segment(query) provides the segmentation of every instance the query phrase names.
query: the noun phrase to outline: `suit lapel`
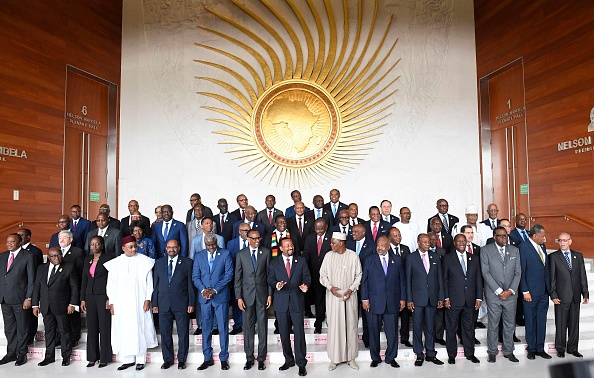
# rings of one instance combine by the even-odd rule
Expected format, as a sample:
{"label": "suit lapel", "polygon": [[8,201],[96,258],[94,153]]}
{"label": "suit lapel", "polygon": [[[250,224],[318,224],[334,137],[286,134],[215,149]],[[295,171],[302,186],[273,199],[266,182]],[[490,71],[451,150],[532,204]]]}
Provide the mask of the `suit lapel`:
{"label": "suit lapel", "polygon": [[[62,266],[60,266],[56,271],[56,272],[49,280],[47,284],[49,288],[56,280],[57,279],[59,274],[61,274],[62,268]],[[49,271],[50,268],[53,269],[53,266],[49,267],[51,266],[48,266],[48,271]],[[48,272],[46,272],[46,277],[47,275]],[[51,265],[51,263],[49,264]]]}
{"label": "suit lapel", "polygon": [[[21,247],[21,251],[18,254],[14,259],[12,264],[10,268],[7,272],[7,273],[11,271],[19,261],[23,258],[22,255],[22,254],[24,250]],[[9,260],[10,258],[10,252],[8,252],[8,258]],[[7,259],[7,264],[8,262],[8,260]]]}

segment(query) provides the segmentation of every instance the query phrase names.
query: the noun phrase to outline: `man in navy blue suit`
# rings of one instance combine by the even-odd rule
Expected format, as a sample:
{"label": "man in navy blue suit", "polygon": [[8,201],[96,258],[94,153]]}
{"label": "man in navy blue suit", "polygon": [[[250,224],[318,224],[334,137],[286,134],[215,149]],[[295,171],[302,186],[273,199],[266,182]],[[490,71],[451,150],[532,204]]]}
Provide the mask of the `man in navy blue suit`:
{"label": "man in navy blue suit", "polygon": [[379,236],[384,236],[388,235],[391,224],[382,220],[380,211],[377,206],[371,206],[369,210],[369,214],[370,220],[364,224],[366,233],[365,237],[374,241],[375,242]]}
{"label": "man in navy blue suit", "polygon": [[261,237],[264,237],[266,234],[266,226],[262,223],[255,220],[257,213],[256,209],[252,206],[247,206],[244,211],[245,215],[245,220],[241,220],[237,221],[233,224],[233,238],[239,237],[239,225],[243,223],[248,223],[251,229],[259,232]]}
{"label": "man in navy blue suit", "polygon": [[330,211],[332,215],[332,226],[338,223],[339,211],[348,209],[347,205],[339,201],[340,199],[340,193],[338,189],[332,189],[329,194],[330,202],[324,204],[324,209]]}
{"label": "man in navy blue suit", "polygon": [[404,308],[406,304],[406,278],[400,256],[388,253],[391,245],[387,236],[378,236],[376,248],[377,254],[367,257],[363,274],[361,289],[362,308],[367,311],[369,332],[370,353],[372,358],[371,367],[377,367],[381,361],[380,352],[380,331],[383,323],[387,341],[387,348],[385,354],[385,362],[396,368],[400,366],[395,360],[398,353],[398,340],[397,333],[398,315]]}
{"label": "man in navy blue suit", "polygon": [[169,205],[163,205],[161,208],[162,218],[162,222],[156,223],[154,225],[154,229],[151,235],[152,240],[156,250],[157,258],[162,257],[166,255],[166,245],[168,241],[174,239],[178,241],[180,248],[180,256],[188,256],[188,241],[187,230],[184,222],[173,219],[173,208]]}
{"label": "man in navy blue suit", "polygon": [[167,369],[173,365],[174,356],[173,351],[173,340],[172,335],[173,323],[175,319],[177,329],[179,350],[177,355],[178,363],[178,369],[185,369],[189,346],[189,314],[193,312],[196,295],[195,289],[192,279],[193,263],[191,259],[179,256],[179,245],[176,239],[168,240],[166,247],[167,256],[156,260],[154,272],[154,290],[152,296],[153,313],[158,313],[161,336],[163,359],[162,369]]}
{"label": "man in navy blue suit", "polygon": [[222,371],[230,368],[228,361],[229,354],[228,349],[228,303],[230,299],[230,293],[229,284],[233,277],[233,263],[228,250],[218,248],[215,233],[204,234],[206,250],[196,254],[194,260],[192,279],[198,291],[198,296],[202,317],[202,327],[203,333],[202,346],[204,361],[197,369],[203,371],[214,364],[212,355],[213,349],[211,345],[212,339],[212,322],[216,319],[218,325],[221,350],[219,356]]}
{"label": "man in navy blue suit", "polygon": [[58,235],[60,231],[65,230],[70,230],[72,233],[72,239],[73,237],[72,246],[83,249],[85,246],[82,235],[76,232],[72,232],[70,228],[70,223],[71,223],[69,215],[61,215],[58,220],[58,226],[61,230],[54,234],[53,234],[50,239],[49,247],[59,247]]}
{"label": "man in navy blue suit", "polygon": [[392,225],[400,221],[400,218],[391,214],[392,208],[392,202],[386,199],[381,201],[380,205],[381,213],[381,218],[385,221]]}
{"label": "man in navy blue suit", "polygon": [[217,215],[212,218],[216,226],[216,233],[223,237],[225,243],[228,243],[233,237],[233,224],[238,220],[233,214],[228,212],[228,204],[226,199],[222,198],[218,200],[217,208],[221,211]]}
{"label": "man in navy blue suit", "polygon": [[[427,234],[420,234],[417,239],[419,248],[407,257],[406,261],[407,293],[407,307],[413,314],[413,350],[417,357],[414,366],[422,366],[425,359],[437,365],[441,365],[444,363],[436,358],[435,343],[434,337],[435,315],[436,308],[442,308],[444,298],[442,274],[440,259],[437,253],[429,251],[430,239]],[[423,331],[425,336],[425,343],[423,346]],[[426,352],[426,358],[423,353],[424,348]]]}
{"label": "man in navy blue suit", "polygon": [[91,226],[91,222],[87,219],[83,218],[81,215],[81,207],[76,204],[70,208],[71,216],[70,229],[75,232],[79,233],[83,238],[83,242],[86,242],[86,238]]}
{"label": "man in navy blue suit", "polygon": [[[285,363],[278,370],[285,371],[296,364],[299,368],[299,376],[306,376],[306,367],[307,361],[305,357],[306,353],[306,347],[303,322],[303,317],[305,302],[305,295],[311,283],[311,277],[305,258],[293,256],[294,248],[293,241],[287,237],[280,241],[280,248],[282,255],[270,261],[268,273],[268,283],[274,290],[274,296],[273,305],[279,326],[279,330]],[[290,330],[290,323],[293,323],[295,356],[291,347]]]}
{"label": "man in navy blue suit", "polygon": [[492,231],[493,230],[499,226],[500,226],[500,219],[496,219],[499,211],[496,204],[492,203],[488,205],[487,210],[488,218],[480,222],[490,227]]}
{"label": "man in navy blue suit", "polygon": [[521,267],[522,271],[520,283],[520,289],[523,295],[523,305],[525,320],[527,348],[528,353],[527,358],[533,360],[537,355],[545,359],[550,359],[551,357],[544,349],[544,342],[546,334],[546,329],[547,313],[549,304],[550,282],[549,270],[546,251],[542,246],[546,241],[546,233],[544,227],[539,224],[534,224],[530,230],[530,240],[519,244]]}
{"label": "man in navy blue suit", "polygon": [[340,232],[346,235],[348,240],[352,240],[352,227],[349,222],[348,210],[341,210],[339,213],[339,222],[335,225],[329,228],[330,233],[336,232]]}
{"label": "man in navy blue suit", "polygon": [[523,242],[528,240],[529,238],[528,232],[525,228],[527,224],[527,216],[522,213],[518,213],[515,218],[515,227],[509,234],[509,238],[513,243],[514,245],[518,246]]}

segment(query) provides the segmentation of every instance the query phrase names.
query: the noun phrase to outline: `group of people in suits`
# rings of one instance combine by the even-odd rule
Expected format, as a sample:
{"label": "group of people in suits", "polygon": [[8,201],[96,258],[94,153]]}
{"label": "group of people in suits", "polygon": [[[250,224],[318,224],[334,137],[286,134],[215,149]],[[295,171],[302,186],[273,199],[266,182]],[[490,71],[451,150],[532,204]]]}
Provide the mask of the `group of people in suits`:
{"label": "group of people in suits", "polygon": [[[218,215],[202,203],[199,193],[192,194],[185,222],[175,220],[171,205],[160,205],[160,218],[154,223],[140,213],[137,200],[128,203],[129,214],[120,221],[109,216],[109,206],[104,204],[93,223],[81,217],[78,204],[71,207],[71,217],[62,214],[57,222],[61,230],[53,236],[47,262],[30,241],[31,231],[23,229],[7,238],[7,252],[0,255],[0,268],[8,273],[0,278],[0,297],[8,342],[7,354],[0,363],[26,363],[27,344],[36,330],[38,313],[44,316],[47,352],[41,366],[54,362],[55,345],[62,343],[62,365],[70,364],[70,353],[80,337],[80,311],[87,313],[88,341],[87,346],[88,366],[106,367],[111,360],[111,317],[106,289],[108,272],[102,265],[122,253],[120,239],[133,236],[137,243],[152,244],[155,261],[151,307],[162,334],[163,370],[174,365],[172,330],[175,321],[178,332],[178,369],[185,369],[189,345],[189,318],[196,312],[199,327],[194,334],[202,333],[204,361],[197,369],[204,370],[213,365],[212,335],[219,333],[221,369],[229,369],[228,336],[244,332],[247,371],[257,363],[260,370],[266,369],[267,309],[274,308],[285,359],[280,371],[298,365],[300,375],[307,375],[303,317],[315,317],[314,332],[319,334],[326,316],[326,287],[320,283],[320,269],[326,255],[332,251],[332,234],[344,235],[345,248],[358,254],[364,276],[356,294],[363,323],[363,342],[370,350],[373,368],[380,364],[379,335],[382,328],[388,341],[385,362],[397,368],[399,317],[401,343],[413,348],[418,367],[425,361],[443,364],[436,356],[435,342],[443,341],[445,331],[448,362],[454,365],[459,338],[466,358],[476,364],[474,330],[480,308],[488,308],[488,362],[496,362],[498,338],[503,340],[503,356],[514,362],[513,342],[518,302],[523,306],[529,359],[551,357],[543,350],[549,297],[555,303],[556,343],[559,358],[566,353],[581,356],[578,350],[580,301],[588,302],[588,288],[582,254],[570,249],[571,237],[565,233],[559,235],[559,250],[547,256],[544,227],[536,224],[526,231],[526,216],[519,213],[514,230],[509,221],[497,218],[497,208],[492,204],[486,209],[489,217],[479,224],[467,214],[467,224],[449,213],[446,199],[437,200],[437,214],[428,219],[428,233],[418,233],[413,250],[401,242],[404,234],[410,240],[410,209],[401,208],[401,219],[391,214],[392,205],[387,199],[369,209],[369,221],[359,218],[358,205],[341,203],[339,190],[332,189],[327,204],[321,195],[314,196],[312,210],[306,207],[298,190],[291,193],[294,204],[284,212],[277,209],[274,195],[265,196],[265,208],[258,213],[243,193],[237,196],[238,209],[229,213],[226,199],[217,201]],[[484,232],[485,227],[494,235],[481,246],[473,244],[473,234]],[[233,329],[229,331],[229,305],[233,305]],[[409,322],[412,317],[413,343],[409,343]],[[260,341],[255,354],[255,330]],[[293,331],[294,353],[290,340]],[[10,284],[18,290],[6,290]]]}

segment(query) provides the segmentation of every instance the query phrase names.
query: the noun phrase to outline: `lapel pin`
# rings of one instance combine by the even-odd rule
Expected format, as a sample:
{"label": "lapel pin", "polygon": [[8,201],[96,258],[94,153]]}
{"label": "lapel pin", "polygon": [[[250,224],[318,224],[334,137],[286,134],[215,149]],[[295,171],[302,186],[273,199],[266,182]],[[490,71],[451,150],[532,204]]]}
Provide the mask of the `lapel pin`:
{"label": "lapel pin", "polygon": [[62,268],[61,267],[58,271],[58,272],[62,272]]}
{"label": "lapel pin", "polygon": [[220,256],[220,252],[216,255]]}
{"label": "lapel pin", "polygon": [[574,254],[573,258],[575,259],[576,257]]}
{"label": "lapel pin", "polygon": [[67,254],[71,254],[70,250]]}
{"label": "lapel pin", "polygon": [[473,259],[470,257],[468,257],[469,262],[471,260]]}
{"label": "lapel pin", "polygon": [[391,263],[394,264],[395,263],[394,260],[391,260]]}
{"label": "lapel pin", "polygon": [[432,259],[432,256],[429,256],[430,259]]}
{"label": "lapel pin", "polygon": [[296,264],[297,260],[297,259],[295,259],[294,261]]}
{"label": "lapel pin", "polygon": [[262,254],[262,251],[260,249],[259,254]]}
{"label": "lapel pin", "polygon": [[178,265],[181,265],[181,260],[178,259]]}
{"label": "lapel pin", "polygon": [[90,264],[92,265],[93,260],[90,260],[89,263]]}

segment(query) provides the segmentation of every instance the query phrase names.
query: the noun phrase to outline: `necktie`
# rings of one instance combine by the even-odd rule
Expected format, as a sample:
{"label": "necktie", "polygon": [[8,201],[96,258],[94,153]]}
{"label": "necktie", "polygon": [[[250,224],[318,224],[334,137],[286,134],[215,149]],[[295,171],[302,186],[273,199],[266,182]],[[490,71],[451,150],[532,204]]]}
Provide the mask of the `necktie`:
{"label": "necktie", "polygon": [[386,258],[384,255],[382,258],[382,263],[385,276],[386,274],[387,276],[387,271],[388,267]]}
{"label": "necktie", "polygon": [[491,220],[491,229],[493,230],[497,227],[496,225],[496,221],[492,219]]}
{"label": "necktie", "polygon": [[193,211],[191,214],[191,220],[194,220],[195,219],[195,215]]}
{"label": "necktie", "polygon": [[57,270],[57,265],[54,265],[49,277],[48,281],[48,283],[55,274]]}
{"label": "necktie", "polygon": [[255,256],[256,250],[252,250],[251,258],[253,267],[255,272],[257,265],[256,257]]}
{"label": "necktie", "polygon": [[322,241],[323,236],[318,236],[317,247],[318,257],[319,257],[321,253]]}
{"label": "necktie", "polygon": [[506,259],[505,258],[505,252],[503,247],[499,248],[499,249],[502,260]]}
{"label": "necktie", "polygon": [[246,248],[247,246],[247,240],[243,240],[243,248]]}
{"label": "necktie", "polygon": [[539,244],[538,249],[539,256],[543,265],[545,265],[545,260],[544,253],[540,245]]}
{"label": "necktie", "polygon": [[570,270],[572,270],[572,266],[571,262],[570,255],[569,251],[565,252],[563,252],[564,256]]}
{"label": "necktie", "polygon": [[423,253],[425,254],[422,254],[422,258],[424,267],[428,275],[429,271],[429,264],[427,258],[427,253]]}
{"label": "necktie", "polygon": [[164,233],[163,231],[163,236],[164,240],[167,240],[168,235],[169,231],[169,222],[166,222],[165,224]]}
{"label": "necktie", "polygon": [[290,280],[290,272],[291,268],[290,263],[290,258],[287,258],[286,260],[286,264],[285,266],[287,275]]}
{"label": "necktie", "polygon": [[246,220],[245,219],[245,211],[243,210],[241,210],[241,213],[242,221]]}
{"label": "necktie", "polygon": [[375,241],[377,237],[378,228],[377,227],[377,222],[374,222],[374,224],[372,232],[373,240]]}
{"label": "necktie", "polygon": [[522,230],[522,236],[524,240],[524,241],[528,240],[528,236],[526,231],[524,230]]}
{"label": "necktie", "polygon": [[210,253],[209,264],[209,268],[211,273],[213,271],[214,259],[214,253]]}
{"label": "necktie", "polygon": [[462,255],[461,254],[460,259],[461,266],[465,276],[466,276],[467,270],[465,262],[464,255]]}
{"label": "necktie", "polygon": [[171,259],[169,260],[168,271],[168,281],[171,282],[173,269],[173,259]]}
{"label": "necktie", "polygon": [[354,219],[351,218],[351,226],[354,227],[355,225],[355,223]]}
{"label": "necktie", "polygon": [[73,231],[76,231],[77,223],[77,222],[75,219],[73,222]]}
{"label": "necktie", "polygon": [[333,203],[333,216],[336,217],[337,209],[337,207],[336,203]]}
{"label": "necktie", "polygon": [[361,242],[359,241],[357,241],[356,246],[356,252],[358,256],[360,254],[361,246]]}
{"label": "necktie", "polygon": [[346,226],[342,226],[343,231],[341,232],[344,234],[348,233],[346,231]]}
{"label": "necktie", "polygon": [[66,254],[65,253],[65,248],[61,248],[62,255]]}
{"label": "necktie", "polygon": [[11,252],[10,255],[7,265],[7,271],[11,269],[10,268],[12,264],[14,261],[14,252]]}
{"label": "necktie", "polygon": [[472,244],[468,244],[467,249],[469,254],[473,254],[473,249],[471,245]]}
{"label": "necktie", "polygon": [[439,248],[443,248],[442,245],[441,236],[440,232],[437,236],[437,245]]}
{"label": "necktie", "polygon": [[299,223],[298,222],[299,233],[301,237],[303,232],[302,224],[302,220],[300,216],[298,219]]}
{"label": "necktie", "polygon": [[221,233],[224,229],[225,218],[223,214],[221,214],[221,222],[220,220],[221,228]]}
{"label": "necktie", "polygon": [[443,226],[447,233],[448,231],[449,233],[449,228],[447,216],[446,215],[442,215],[442,220]]}
{"label": "necktie", "polygon": [[385,216],[384,220],[387,222],[391,221],[390,220],[389,216]]}
{"label": "necktie", "polygon": [[272,210],[269,210],[269,217],[268,215],[269,224],[271,224],[272,226],[273,223]]}
{"label": "necktie", "polygon": [[102,237],[104,236],[104,229],[99,229],[98,235]]}
{"label": "necktie", "polygon": [[395,254],[399,256],[401,255],[399,250],[399,246],[396,246],[395,250]]}
{"label": "necktie", "polygon": [[317,218],[320,218],[321,216],[321,209],[317,209]]}

